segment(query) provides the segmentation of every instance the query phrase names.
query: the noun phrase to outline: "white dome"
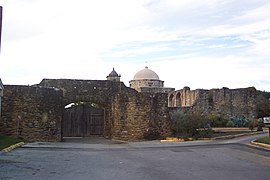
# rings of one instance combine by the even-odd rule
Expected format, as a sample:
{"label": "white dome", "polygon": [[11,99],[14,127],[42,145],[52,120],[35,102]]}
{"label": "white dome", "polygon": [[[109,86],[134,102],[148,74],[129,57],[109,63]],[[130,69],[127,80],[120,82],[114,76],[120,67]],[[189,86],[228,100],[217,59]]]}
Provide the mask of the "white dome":
{"label": "white dome", "polygon": [[146,65],[145,69],[143,69],[136,73],[133,79],[134,80],[139,80],[148,79],[155,80],[159,80],[159,76],[153,71],[149,69],[148,68]]}

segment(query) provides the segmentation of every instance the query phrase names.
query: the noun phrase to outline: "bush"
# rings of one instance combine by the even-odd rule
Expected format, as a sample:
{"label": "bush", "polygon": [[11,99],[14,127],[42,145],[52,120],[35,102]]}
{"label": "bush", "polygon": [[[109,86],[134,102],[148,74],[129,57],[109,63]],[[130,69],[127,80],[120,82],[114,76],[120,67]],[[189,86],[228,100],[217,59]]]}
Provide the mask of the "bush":
{"label": "bush", "polygon": [[210,123],[211,127],[226,127],[228,123],[229,120],[224,118],[220,116],[213,115],[209,115],[211,116],[208,116],[208,120]]}
{"label": "bush", "polygon": [[211,138],[213,136],[214,132],[215,131],[210,128],[204,128],[206,129],[202,129],[198,130],[197,134],[193,137],[197,138]]}
{"label": "bush", "polygon": [[179,138],[179,137],[183,138],[188,137],[196,137],[194,138],[201,137],[211,137],[213,133],[206,118],[203,116],[199,114],[185,114],[185,113],[181,111],[176,111],[172,116],[172,129],[174,133],[175,136]]}
{"label": "bush", "polygon": [[229,120],[226,125],[226,127],[234,127],[235,125],[233,121],[231,120]]}
{"label": "bush", "polygon": [[264,124],[262,119],[259,119],[257,123],[258,123],[257,127],[257,131],[263,131],[263,127],[266,125]]}
{"label": "bush", "polygon": [[258,126],[258,121],[256,120],[249,120],[248,122],[248,126],[250,130],[254,130],[254,128]]}
{"label": "bush", "polygon": [[249,123],[249,120],[247,119],[243,116],[241,117],[239,117],[231,120],[234,122],[234,123],[236,127],[248,127]]}

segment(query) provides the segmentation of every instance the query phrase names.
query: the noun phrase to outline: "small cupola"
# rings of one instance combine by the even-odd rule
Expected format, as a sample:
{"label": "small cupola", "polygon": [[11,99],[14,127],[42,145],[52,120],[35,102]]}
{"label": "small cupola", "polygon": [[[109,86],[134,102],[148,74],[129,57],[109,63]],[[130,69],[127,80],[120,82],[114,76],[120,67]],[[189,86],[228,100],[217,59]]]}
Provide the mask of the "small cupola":
{"label": "small cupola", "polygon": [[115,71],[114,67],[112,71],[107,77],[107,80],[114,81],[120,81],[121,74],[120,76],[120,74],[118,75],[119,74]]}

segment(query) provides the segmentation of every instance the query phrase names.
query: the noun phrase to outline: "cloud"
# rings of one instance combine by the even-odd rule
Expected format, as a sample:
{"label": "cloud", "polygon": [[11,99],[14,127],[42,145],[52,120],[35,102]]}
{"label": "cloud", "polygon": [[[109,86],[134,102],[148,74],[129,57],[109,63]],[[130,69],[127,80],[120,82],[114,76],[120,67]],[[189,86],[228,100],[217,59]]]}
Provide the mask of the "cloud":
{"label": "cloud", "polygon": [[266,81],[270,78],[267,72],[269,68],[270,36],[270,3],[266,0],[257,1],[248,0],[244,2],[233,0],[224,1],[218,0],[207,0],[203,1],[191,0],[116,0],[112,1],[104,0],[97,1],[81,0],[77,1],[73,0],[14,0],[0,1],[4,7],[3,26],[3,39],[1,59],[1,77],[4,83],[15,84],[36,84],[44,77],[54,78],[104,79],[115,65],[117,72],[122,74],[122,79],[128,86],[128,81],[132,79],[134,74],[145,66],[147,60],[149,67],[158,73],[166,85],[178,88],[188,85],[194,88],[231,87],[241,87],[257,85],[259,89],[270,89]]}

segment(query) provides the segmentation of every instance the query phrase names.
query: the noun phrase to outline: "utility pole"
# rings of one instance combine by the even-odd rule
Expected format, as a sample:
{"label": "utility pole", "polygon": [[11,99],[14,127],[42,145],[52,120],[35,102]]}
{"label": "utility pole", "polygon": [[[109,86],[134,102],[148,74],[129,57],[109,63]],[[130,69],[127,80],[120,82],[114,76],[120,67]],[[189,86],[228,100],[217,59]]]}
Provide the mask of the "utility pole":
{"label": "utility pole", "polygon": [[[0,6],[0,53],[1,51],[1,36],[2,32],[1,34],[2,30],[2,6]],[[0,121],[1,119],[1,99],[3,95],[3,90],[4,88],[0,77]]]}
{"label": "utility pole", "polygon": [[2,6],[0,6],[0,52],[1,50],[1,36],[2,32],[1,34],[2,30]]}

